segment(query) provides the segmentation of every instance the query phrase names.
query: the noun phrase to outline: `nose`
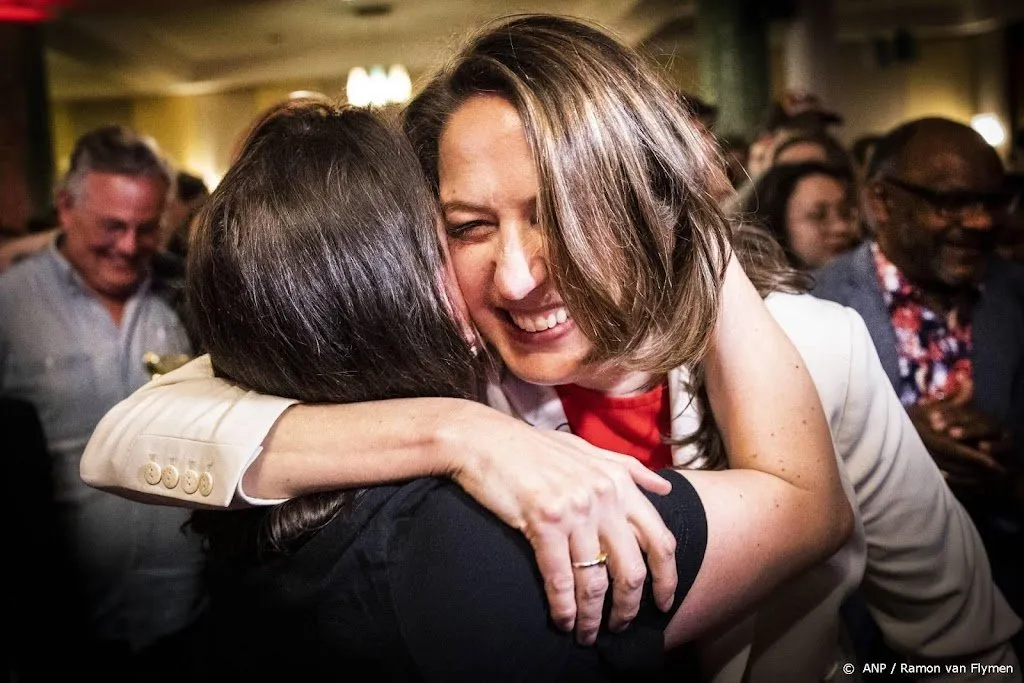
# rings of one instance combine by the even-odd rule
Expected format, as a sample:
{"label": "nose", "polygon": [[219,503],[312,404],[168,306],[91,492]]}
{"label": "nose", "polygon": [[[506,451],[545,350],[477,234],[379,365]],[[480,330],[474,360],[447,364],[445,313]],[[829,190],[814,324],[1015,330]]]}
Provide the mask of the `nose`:
{"label": "nose", "polygon": [[985,206],[979,203],[965,207],[960,211],[960,223],[964,229],[968,229],[986,231],[992,229],[994,222],[992,212]]}
{"label": "nose", "polygon": [[836,208],[830,211],[828,217],[823,224],[823,235],[826,238],[839,239],[851,239],[856,238],[859,234],[859,225],[857,212],[854,208],[845,206]]}
{"label": "nose", "polygon": [[506,226],[501,229],[500,249],[497,259],[494,277],[495,286],[501,296],[512,301],[521,300],[543,283],[546,278],[546,264],[543,254],[542,238],[539,230],[536,226],[519,224]]}
{"label": "nose", "polygon": [[139,250],[139,243],[140,239],[136,229],[129,228],[122,231],[118,234],[114,244],[115,251],[120,254],[126,256],[134,256]]}

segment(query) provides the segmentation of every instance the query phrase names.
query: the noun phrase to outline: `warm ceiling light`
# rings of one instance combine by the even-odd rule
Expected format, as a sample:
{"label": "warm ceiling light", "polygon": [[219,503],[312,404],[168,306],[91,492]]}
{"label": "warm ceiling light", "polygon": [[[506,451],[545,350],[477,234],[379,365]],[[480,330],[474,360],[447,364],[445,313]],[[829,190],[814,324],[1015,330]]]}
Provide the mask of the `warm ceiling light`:
{"label": "warm ceiling light", "polygon": [[346,88],[346,93],[348,101],[352,104],[360,107],[369,105],[371,101],[371,89],[369,75],[363,67],[355,67],[350,70],[347,81]]}
{"label": "warm ceiling light", "polygon": [[975,115],[971,120],[971,127],[982,136],[989,145],[995,147],[1002,145],[1006,139],[1006,133],[999,119],[995,114],[989,113]]}
{"label": "warm ceiling light", "polygon": [[390,89],[387,75],[383,67],[379,66],[372,66],[369,72],[370,94],[370,105],[379,106],[389,103]]}
{"label": "warm ceiling light", "polygon": [[412,91],[411,80],[405,67],[399,64],[395,64],[390,67],[387,78],[390,92],[389,97],[391,102],[400,103],[408,101],[410,99]]}
{"label": "warm ceiling light", "polygon": [[355,67],[350,70],[346,86],[346,93],[349,103],[356,106],[381,106],[392,103],[404,103],[411,97],[411,82],[407,70],[402,65],[393,65],[386,72],[383,66],[375,65],[368,71],[362,67]]}

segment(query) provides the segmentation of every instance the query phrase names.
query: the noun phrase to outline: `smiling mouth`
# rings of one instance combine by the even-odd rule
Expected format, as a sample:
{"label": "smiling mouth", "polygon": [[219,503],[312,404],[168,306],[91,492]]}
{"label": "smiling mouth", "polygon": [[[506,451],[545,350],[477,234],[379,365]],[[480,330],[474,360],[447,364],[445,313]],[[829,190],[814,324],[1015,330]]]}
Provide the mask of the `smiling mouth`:
{"label": "smiling mouth", "polygon": [[559,307],[543,314],[514,313],[507,310],[503,311],[506,315],[507,320],[517,328],[522,331],[530,333],[541,333],[559,327],[570,321],[571,317],[565,307]]}

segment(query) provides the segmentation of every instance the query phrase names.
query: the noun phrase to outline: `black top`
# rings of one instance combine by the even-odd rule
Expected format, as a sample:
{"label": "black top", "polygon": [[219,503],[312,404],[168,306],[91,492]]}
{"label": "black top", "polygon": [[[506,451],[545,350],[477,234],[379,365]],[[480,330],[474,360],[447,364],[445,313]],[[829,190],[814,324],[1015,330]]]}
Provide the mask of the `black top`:
{"label": "black top", "polygon": [[[213,578],[215,648],[226,680],[303,680],[302,676],[330,673],[335,680],[413,681],[556,681],[659,680],[667,663],[663,655],[663,631],[671,616],[654,606],[649,579],[639,615],[622,635],[602,630],[594,647],[582,647],[552,624],[533,550],[520,532],[511,529],[447,480],[424,478],[403,485],[370,488],[349,513],[339,515],[294,553],[234,570],[220,570]],[[669,496],[648,495],[678,540],[677,565],[679,579],[673,613],[689,590],[702,563],[707,537],[706,519],[699,497],[686,479],[671,470],[663,473],[674,485]]]}

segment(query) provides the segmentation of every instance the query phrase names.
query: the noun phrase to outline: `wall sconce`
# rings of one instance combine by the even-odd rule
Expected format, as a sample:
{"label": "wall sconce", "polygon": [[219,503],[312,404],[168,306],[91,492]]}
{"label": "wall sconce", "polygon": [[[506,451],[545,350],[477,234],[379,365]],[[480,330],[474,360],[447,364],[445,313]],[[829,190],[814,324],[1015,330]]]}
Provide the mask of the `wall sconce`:
{"label": "wall sconce", "polygon": [[411,80],[404,66],[396,64],[390,67],[386,72],[382,66],[373,66],[368,71],[362,67],[355,67],[350,70],[346,86],[346,95],[349,103],[355,106],[381,106],[392,103],[405,103],[411,96]]}
{"label": "wall sconce", "polygon": [[990,146],[997,147],[1003,144],[1006,139],[1006,132],[999,119],[995,114],[989,113],[973,116],[970,125],[975,131],[979,133]]}

